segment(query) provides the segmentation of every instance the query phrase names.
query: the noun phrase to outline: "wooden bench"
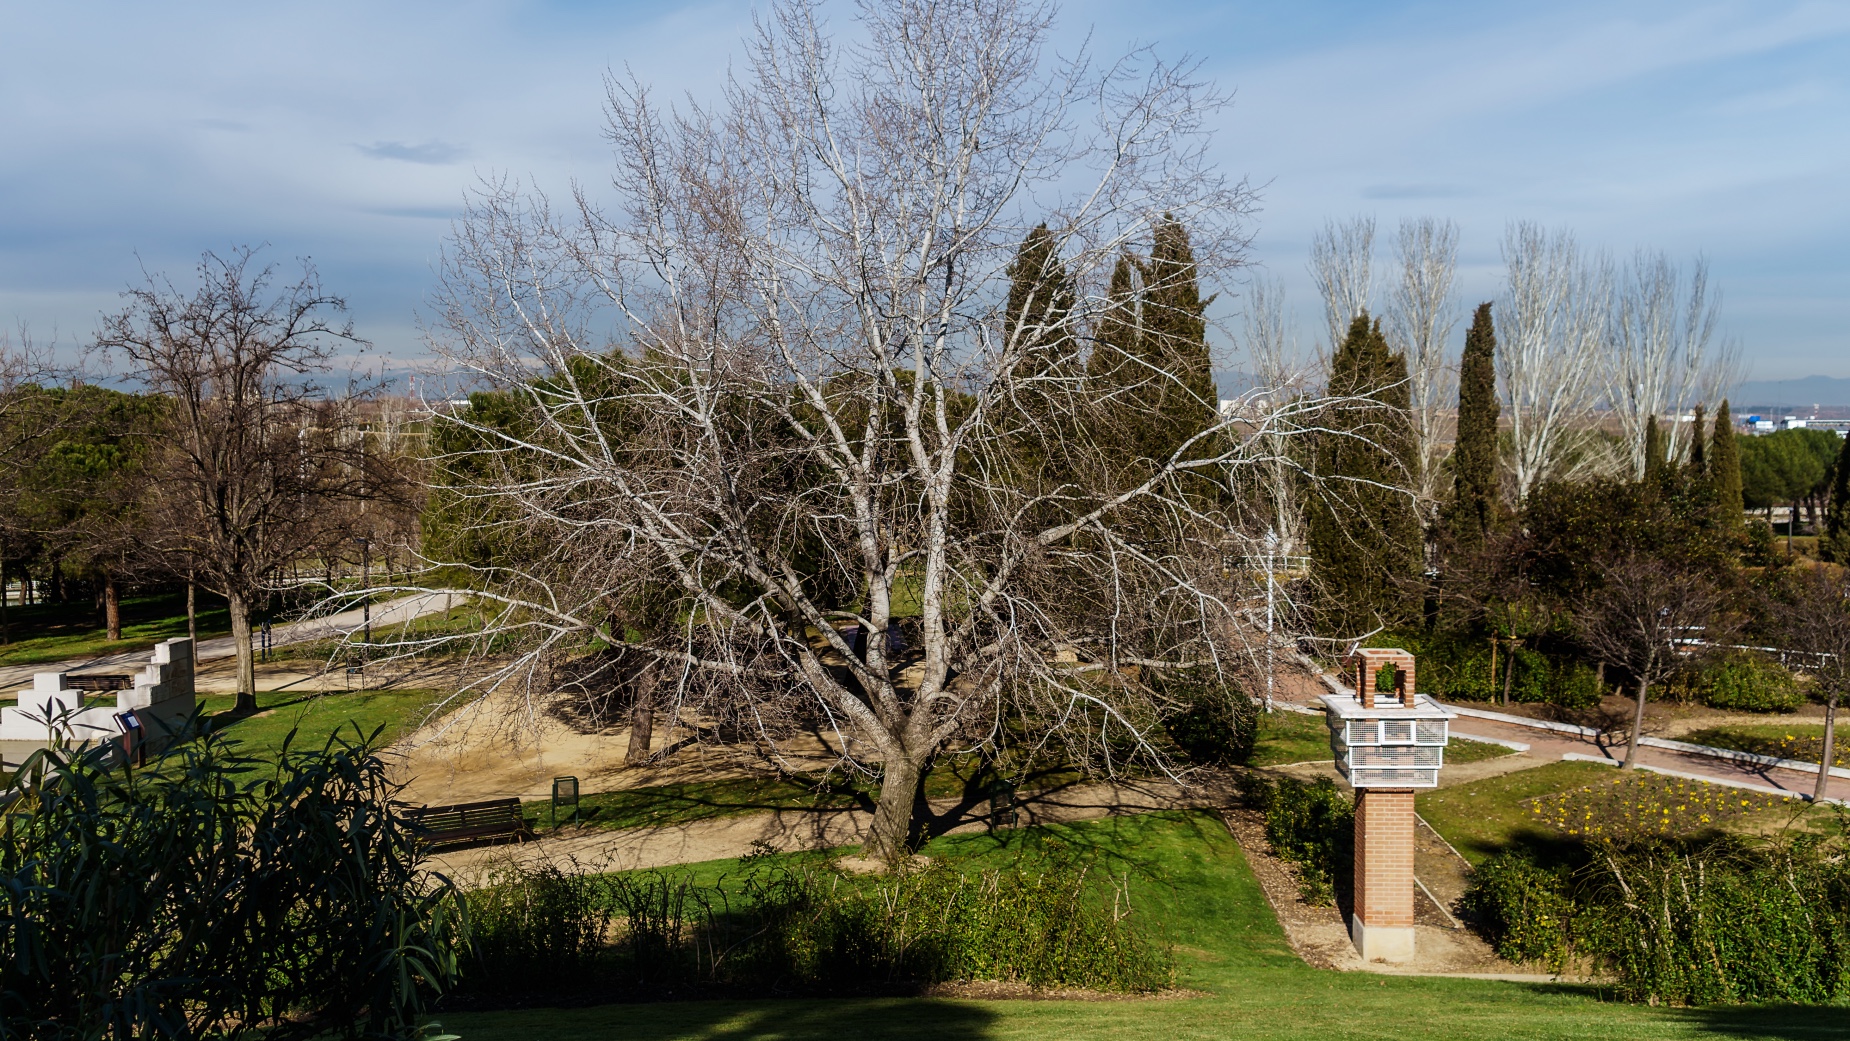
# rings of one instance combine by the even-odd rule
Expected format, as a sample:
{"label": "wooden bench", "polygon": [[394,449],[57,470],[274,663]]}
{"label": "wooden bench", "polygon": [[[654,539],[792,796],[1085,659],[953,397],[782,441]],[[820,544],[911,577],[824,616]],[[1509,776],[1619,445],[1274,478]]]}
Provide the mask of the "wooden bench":
{"label": "wooden bench", "polygon": [[435,846],[511,835],[518,842],[531,836],[531,828],[523,816],[521,801],[515,797],[471,803],[413,808],[406,816],[414,832],[428,845]]}

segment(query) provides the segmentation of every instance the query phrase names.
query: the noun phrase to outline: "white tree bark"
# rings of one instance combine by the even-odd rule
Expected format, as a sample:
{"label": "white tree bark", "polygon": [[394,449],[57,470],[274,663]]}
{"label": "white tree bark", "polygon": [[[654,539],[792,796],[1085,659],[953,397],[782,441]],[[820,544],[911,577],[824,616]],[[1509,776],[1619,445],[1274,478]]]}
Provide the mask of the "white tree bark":
{"label": "white tree bark", "polygon": [[1604,374],[1608,403],[1621,425],[1629,470],[1634,480],[1644,477],[1646,428],[1651,417],[1658,416],[1668,458],[1675,460],[1686,456],[1692,432],[1681,420],[1689,409],[1718,400],[1738,376],[1739,352],[1735,344],[1714,342],[1721,301],[1709,291],[1706,263],[1698,258],[1685,282],[1682,270],[1662,253],[1640,251],[1633,258],[1618,292]]}
{"label": "white tree bark", "polygon": [[1454,292],[1458,231],[1454,222],[1427,217],[1401,221],[1396,240],[1397,274],[1386,310],[1385,326],[1390,346],[1406,357],[1409,379],[1410,412],[1420,470],[1418,502],[1423,522],[1430,528],[1435,515],[1444,455],[1452,436],[1451,422],[1456,398],[1456,374],[1448,358],[1448,344],[1458,316]]}
{"label": "white tree bark", "polygon": [[[592,637],[659,660],[669,727],[690,712],[755,729],[771,749],[799,725],[812,728],[855,769],[880,770],[883,781],[869,852],[900,855],[920,777],[934,755],[998,741],[1006,720],[1032,718],[1035,736],[1118,766],[1126,747],[1161,764],[1146,736],[1163,705],[1136,670],[1149,666],[1230,669],[1263,591],[1231,580],[1225,561],[1261,543],[1265,529],[1203,487],[1275,471],[1327,401],[1284,395],[1234,411],[1131,480],[1108,433],[1141,400],[1118,379],[1102,397],[1086,384],[1082,359],[1118,254],[1148,240],[1152,220],[1170,213],[1185,224],[1204,280],[1239,262],[1252,194],[1208,164],[1204,116],[1220,100],[1187,70],[1135,59],[1103,66],[1043,60],[1046,12],[1018,4],[948,5],[904,1],[863,9],[856,48],[838,48],[809,3],[778,4],[760,27],[743,74],[714,109],[660,110],[640,86],[611,83],[608,108],[619,206],[606,213],[581,196],[570,216],[510,184],[490,184],[460,224],[446,263],[438,346],[476,386],[495,387],[501,404],[445,418],[472,445],[443,459],[482,539],[518,549],[506,562],[478,562],[477,602],[499,607],[496,634],[527,637],[499,681],[532,678],[547,654],[572,653]],[[1028,230],[1044,220],[1080,293],[1079,305],[1042,326],[1004,321],[1009,266]],[[633,642],[613,620],[631,599],[667,589],[675,639]],[[1066,355],[1028,365],[1028,351],[1050,343]],[[904,650],[883,638],[903,618]]]}
{"label": "white tree bark", "polygon": [[1376,226],[1373,216],[1357,216],[1341,222],[1329,221],[1312,240],[1310,270],[1323,302],[1327,329],[1326,350],[1332,354],[1343,341],[1354,318],[1369,308],[1372,295],[1372,254]]}
{"label": "white tree bark", "polygon": [[1513,447],[1511,492],[1519,503],[1542,481],[1571,474],[1584,460],[1576,457],[1576,438],[1582,436],[1597,398],[1600,355],[1604,346],[1611,285],[1609,266],[1602,260],[1585,259],[1570,232],[1549,232],[1527,222],[1511,225],[1504,238],[1503,255],[1507,270],[1506,286],[1496,302],[1498,345],[1496,360],[1503,411],[1511,426]]}

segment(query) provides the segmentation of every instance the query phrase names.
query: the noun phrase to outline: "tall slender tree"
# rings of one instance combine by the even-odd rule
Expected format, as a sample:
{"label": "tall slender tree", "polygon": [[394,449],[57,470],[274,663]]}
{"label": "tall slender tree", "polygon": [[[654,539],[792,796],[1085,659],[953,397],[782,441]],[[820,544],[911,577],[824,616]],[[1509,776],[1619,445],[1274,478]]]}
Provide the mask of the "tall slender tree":
{"label": "tall slender tree", "polygon": [[1657,417],[1653,415],[1647,418],[1645,431],[1643,479],[1649,487],[1656,487],[1662,480],[1666,466],[1663,440]]}
{"label": "tall slender tree", "polygon": [[1351,636],[1412,620],[1420,602],[1408,586],[1419,570],[1422,542],[1414,495],[1417,474],[1405,357],[1391,352],[1378,324],[1364,312],[1352,321],[1348,335],[1333,356],[1329,389],[1332,411],[1316,449],[1315,470],[1324,492],[1310,503],[1307,536],[1314,574],[1326,599],[1326,629]]}
{"label": "tall slender tree", "polygon": [[1205,308],[1210,301],[1201,298],[1198,270],[1186,228],[1171,215],[1166,215],[1155,227],[1152,253],[1147,267],[1143,336],[1151,361],[1161,366],[1165,377],[1158,384],[1162,392],[1163,413],[1172,419],[1175,428],[1169,435],[1177,445],[1215,423],[1218,399],[1206,337]]}
{"label": "tall slender tree", "polygon": [[1736,443],[1729,403],[1725,398],[1721,403],[1715,417],[1707,455],[1709,472],[1715,493],[1719,518],[1727,530],[1738,530],[1743,524],[1742,480],[1739,449]]}
{"label": "tall slender tree", "polygon": [[1704,431],[1705,423],[1705,407],[1699,404],[1695,407],[1693,430],[1689,443],[1688,458],[1688,470],[1691,480],[1697,482],[1706,482],[1708,478]]}
{"label": "tall slender tree", "polygon": [[1850,563],[1850,437],[1846,437],[1834,465],[1825,520],[1820,541],[1820,554],[1825,560],[1840,563]]}
{"label": "tall slender tree", "polygon": [[1017,480],[1047,489],[1062,484],[1071,476],[1065,467],[1058,465],[1048,450],[1061,445],[1070,417],[1068,388],[1079,373],[1075,355],[1077,341],[1072,326],[1077,294],[1053,236],[1043,222],[1026,235],[1007,273],[1010,281],[1009,300],[1004,314],[1001,349],[1005,358],[1012,358],[1015,394],[1003,407],[1009,414],[1000,426],[1014,433],[1008,439]]}
{"label": "tall slender tree", "polygon": [[1476,547],[1492,529],[1499,504],[1499,484],[1497,431],[1500,409],[1495,383],[1495,361],[1496,341],[1491,302],[1479,305],[1467,334],[1459,372],[1457,438],[1452,458],[1453,488],[1445,519],[1454,543],[1462,548]]}

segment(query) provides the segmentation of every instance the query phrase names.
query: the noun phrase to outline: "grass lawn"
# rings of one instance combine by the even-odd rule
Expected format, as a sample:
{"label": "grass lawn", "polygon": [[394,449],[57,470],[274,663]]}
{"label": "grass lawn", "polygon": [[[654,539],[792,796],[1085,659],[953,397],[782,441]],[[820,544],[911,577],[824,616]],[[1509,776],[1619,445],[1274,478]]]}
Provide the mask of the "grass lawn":
{"label": "grass lawn", "polygon": [[[1794,723],[1740,724],[1714,727],[1685,735],[1679,739],[1688,742],[1815,763],[1819,762],[1822,754],[1823,723]],[[1850,750],[1845,747],[1850,741],[1850,726],[1840,726],[1833,740],[1833,766],[1850,766]]]}
{"label": "grass lawn", "polygon": [[[8,607],[9,643],[0,647],[0,665],[30,665],[151,648],[164,639],[187,636],[184,593],[126,597],[122,601],[123,640],[108,642],[100,614],[90,602]],[[198,628],[201,639],[229,632],[229,615],[219,599],[201,596],[198,606]]]}
{"label": "grass lawn", "polygon": [[[470,1041],[586,1041],[590,1039],[708,1039],[712,1041],[965,1038],[980,1041],[1069,1041],[1101,1037],[1119,1041],[1199,1039],[1466,1038],[1850,1038],[1850,1019],[1843,1010],[1787,1007],[1739,1009],[1667,1009],[1606,1003],[1585,987],[1328,972],[1310,968],[1294,956],[1242,856],[1218,821],[1210,815],[1177,812],[1019,831],[1003,837],[957,836],[939,839],[924,850],[935,857],[1007,862],[1023,845],[1054,838],[1106,854],[1105,867],[1134,875],[1135,904],[1179,946],[1186,998],[1120,1001],[987,1001],[939,999],[854,999],[679,1002],[438,1015],[444,1027]],[[692,866],[704,878],[737,870],[736,861]]]}
{"label": "grass lawn", "polygon": [[388,743],[416,728],[440,695],[430,690],[360,690],[328,692],[258,692],[258,713],[240,718],[231,712],[236,697],[232,695],[211,695],[199,697],[200,714],[214,731],[222,730],[244,744],[247,753],[275,752],[291,729],[297,729],[295,748],[319,747],[338,729],[351,738],[356,724],[361,734],[370,735],[376,727],[385,727],[380,741]]}
{"label": "grass lawn", "polygon": [[1475,864],[1516,842],[1545,846],[1555,838],[1537,829],[1532,811],[1521,800],[1578,788],[1610,779],[1615,771],[1610,767],[1580,762],[1559,762],[1465,784],[1422,792],[1416,799],[1417,812],[1469,861]]}
{"label": "grass lawn", "polygon": [[[1329,732],[1324,717],[1280,710],[1261,715],[1259,734],[1251,764],[1260,767],[1315,761],[1330,761],[1332,754],[1329,743]],[[1445,750],[1445,761],[1449,764],[1474,762],[1513,754],[1511,749],[1489,743],[1453,738]]]}

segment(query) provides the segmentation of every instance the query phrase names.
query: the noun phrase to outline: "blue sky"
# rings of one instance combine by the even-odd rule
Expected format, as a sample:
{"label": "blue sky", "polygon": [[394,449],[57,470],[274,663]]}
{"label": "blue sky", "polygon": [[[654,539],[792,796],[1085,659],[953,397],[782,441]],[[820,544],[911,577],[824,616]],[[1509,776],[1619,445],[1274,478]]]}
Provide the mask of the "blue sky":
{"label": "blue sky", "polygon": [[[1221,164],[1264,188],[1252,260],[1286,283],[1307,341],[1319,321],[1303,263],[1312,233],[1328,218],[1373,213],[1387,233],[1402,216],[1449,216],[1461,225],[1464,303],[1495,292],[1500,236],[1514,218],[1573,228],[1584,243],[1624,255],[1640,245],[1707,259],[1724,296],[1724,328],[1742,341],[1755,378],[1850,374],[1850,3],[1123,3],[1069,3],[1061,20],[1067,41],[1090,29],[1101,52],[1135,41],[1198,57],[1237,101],[1219,120]],[[266,241],[277,260],[310,254],[386,359],[421,355],[416,321],[450,217],[477,176],[506,172],[555,189],[606,176],[600,112],[604,70],[625,65],[666,92],[711,90],[750,21],[751,4],[505,2],[48,4],[0,1],[0,324],[77,344],[142,265],[183,275],[202,249]]]}

